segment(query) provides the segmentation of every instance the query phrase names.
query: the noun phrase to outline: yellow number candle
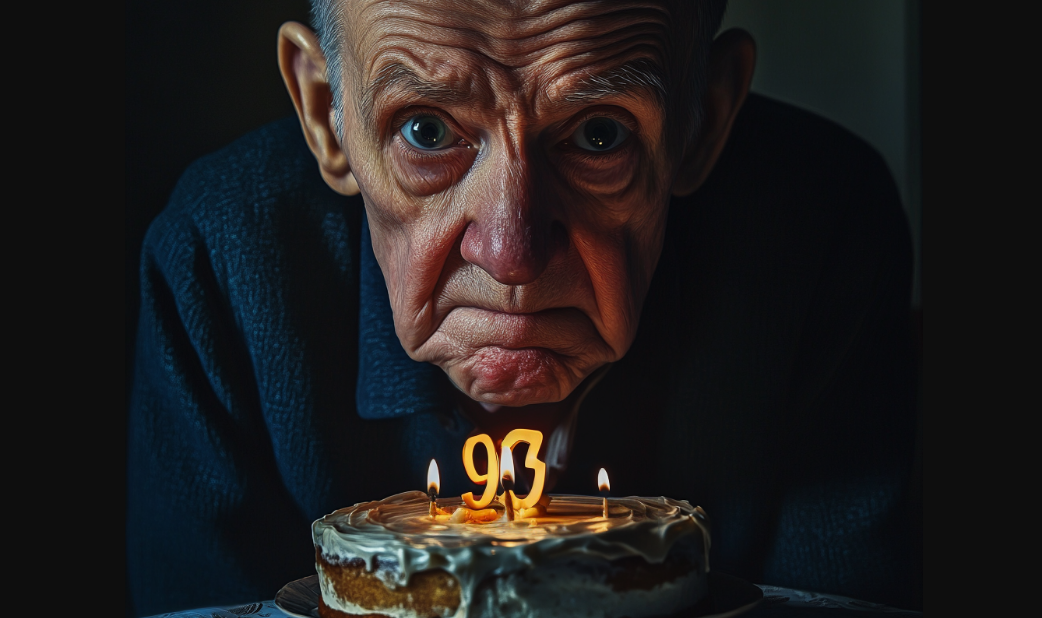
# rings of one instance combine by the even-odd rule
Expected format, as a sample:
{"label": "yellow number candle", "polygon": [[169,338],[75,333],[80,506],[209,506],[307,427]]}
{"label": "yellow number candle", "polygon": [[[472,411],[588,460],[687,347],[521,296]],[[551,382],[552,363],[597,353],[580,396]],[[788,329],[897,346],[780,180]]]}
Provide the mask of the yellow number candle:
{"label": "yellow number candle", "polygon": [[538,454],[543,438],[542,433],[536,430],[522,429],[514,429],[505,436],[503,443],[503,448],[513,450],[519,442],[525,442],[529,444],[527,455],[525,461],[525,466],[534,470],[534,478],[531,491],[524,499],[520,499],[511,491],[511,496],[515,508],[521,510],[534,507],[539,501],[544,490],[546,471],[545,463],[538,459]]}
{"label": "yellow number candle", "polygon": [[[495,446],[491,438],[486,433],[468,439],[464,445],[463,454],[464,466],[469,478],[477,484],[486,486],[480,500],[475,501],[472,491],[460,496],[468,508],[476,510],[485,508],[495,499],[499,478],[499,468]],[[482,444],[486,450],[488,458],[488,468],[486,474],[479,474],[474,465],[474,449],[478,444]]]}

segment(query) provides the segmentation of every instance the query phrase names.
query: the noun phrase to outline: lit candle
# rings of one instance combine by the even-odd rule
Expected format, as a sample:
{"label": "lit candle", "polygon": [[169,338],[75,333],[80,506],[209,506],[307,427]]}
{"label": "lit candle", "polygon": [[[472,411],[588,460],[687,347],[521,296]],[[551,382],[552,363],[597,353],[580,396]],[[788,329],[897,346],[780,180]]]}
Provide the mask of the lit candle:
{"label": "lit candle", "polygon": [[434,517],[437,511],[436,502],[440,488],[440,473],[436,462],[433,458],[429,465],[427,479],[428,488],[427,493],[430,500],[430,504],[429,513],[431,517]]}
{"label": "lit candle", "polygon": [[507,521],[514,521],[514,507],[512,497],[512,491],[514,484],[514,474],[512,454],[510,447],[504,442],[502,448],[502,454],[500,458],[500,465],[502,472],[501,482],[504,490],[503,497],[503,502],[505,509],[505,514]]}
{"label": "lit candle", "polygon": [[608,497],[610,489],[610,485],[607,473],[604,468],[600,468],[598,475],[598,487],[600,494],[602,497],[602,510],[604,519],[609,517],[609,510]]}

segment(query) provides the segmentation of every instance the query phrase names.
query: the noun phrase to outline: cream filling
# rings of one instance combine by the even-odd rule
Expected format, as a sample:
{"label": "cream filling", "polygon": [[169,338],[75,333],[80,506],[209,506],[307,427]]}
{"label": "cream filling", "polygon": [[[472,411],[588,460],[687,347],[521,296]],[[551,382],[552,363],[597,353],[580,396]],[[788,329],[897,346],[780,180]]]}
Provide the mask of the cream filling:
{"label": "cream filling", "polygon": [[[461,583],[461,603],[454,616],[458,618],[492,615],[527,616],[583,615],[581,607],[595,608],[595,616],[645,616],[679,611],[696,600],[708,569],[709,534],[704,514],[686,502],[663,498],[611,498],[612,518],[601,517],[601,498],[581,496],[554,496],[546,516],[485,524],[457,524],[433,522],[428,515],[429,502],[425,493],[414,491],[337,511],[313,523],[313,540],[328,560],[345,562],[359,557],[389,587],[406,586],[412,573],[439,567],[449,572]],[[650,563],[662,563],[672,546],[681,539],[700,546],[701,562],[691,574],[647,591],[634,590],[621,593],[578,572],[548,564],[565,560],[609,561],[637,555]],[[407,618],[415,615],[407,608],[361,608],[336,596],[321,575],[323,600],[331,607],[355,614],[377,611],[396,618]],[[495,592],[478,585],[493,575]],[[451,509],[462,505],[445,501],[440,507]],[[397,569],[387,569],[387,560],[396,562]],[[543,582],[533,589],[532,581]]]}

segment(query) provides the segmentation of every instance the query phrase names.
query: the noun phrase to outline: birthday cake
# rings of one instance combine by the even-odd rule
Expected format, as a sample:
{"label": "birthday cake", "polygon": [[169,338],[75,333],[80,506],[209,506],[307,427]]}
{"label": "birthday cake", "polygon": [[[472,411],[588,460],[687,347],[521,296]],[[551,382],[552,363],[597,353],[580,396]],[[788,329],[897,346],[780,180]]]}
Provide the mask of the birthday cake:
{"label": "birthday cake", "polygon": [[561,617],[635,618],[674,615],[694,607],[706,596],[710,536],[704,511],[685,502],[664,498],[610,498],[606,518],[601,497],[564,495],[544,496],[535,507],[519,510],[510,522],[501,503],[492,503],[483,509],[471,509],[461,499],[439,500],[433,509],[427,493],[413,491],[345,508],[317,520],[312,527],[321,594],[320,617],[385,616],[392,618]]}

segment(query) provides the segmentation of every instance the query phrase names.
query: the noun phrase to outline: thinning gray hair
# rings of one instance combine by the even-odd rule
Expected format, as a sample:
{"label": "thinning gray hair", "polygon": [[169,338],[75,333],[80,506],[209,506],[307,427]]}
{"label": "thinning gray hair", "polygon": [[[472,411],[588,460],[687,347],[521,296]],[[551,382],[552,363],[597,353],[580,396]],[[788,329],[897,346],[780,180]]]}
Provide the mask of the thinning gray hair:
{"label": "thinning gray hair", "polygon": [[319,39],[321,48],[326,60],[326,73],[332,96],[334,108],[335,130],[342,143],[344,136],[343,92],[342,75],[343,61],[342,56],[344,40],[344,8],[347,3],[343,0],[310,0],[312,11],[312,25]]}
{"label": "thinning gray hair", "polygon": [[[702,102],[707,86],[708,57],[711,44],[721,24],[728,0],[673,0],[674,24],[671,42],[674,66],[668,75],[662,77],[651,71],[632,71],[615,77],[643,84],[664,95],[667,110],[677,116],[684,125],[684,132],[692,139],[700,132],[704,113]],[[342,141],[344,136],[343,85],[342,81],[344,33],[344,14],[345,0],[311,0],[312,21],[325,57],[327,78],[333,97],[335,130]],[[611,89],[615,84],[610,80],[594,80],[587,84],[592,89]]]}

